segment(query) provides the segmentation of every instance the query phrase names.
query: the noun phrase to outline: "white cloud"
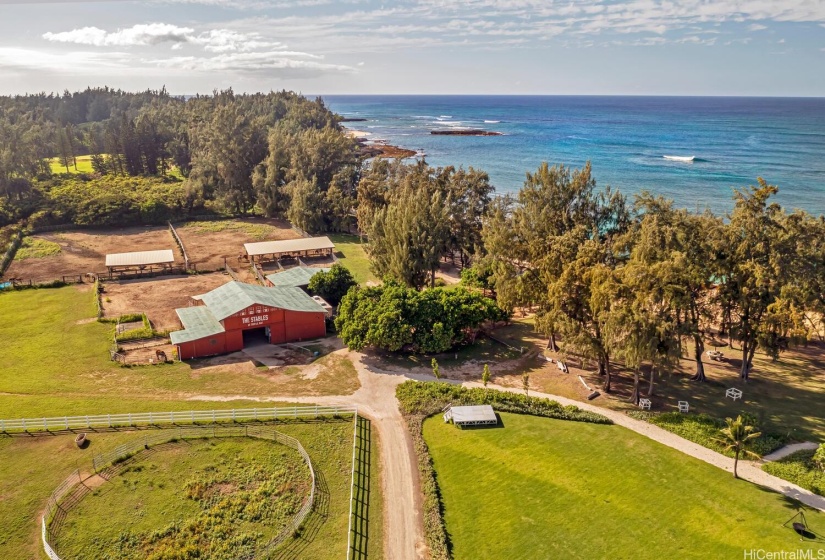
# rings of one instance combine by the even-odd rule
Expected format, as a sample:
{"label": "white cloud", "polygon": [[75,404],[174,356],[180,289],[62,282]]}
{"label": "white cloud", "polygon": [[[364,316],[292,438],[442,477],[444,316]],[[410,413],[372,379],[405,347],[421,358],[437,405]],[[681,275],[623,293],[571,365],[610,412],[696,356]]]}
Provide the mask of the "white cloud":
{"label": "white cloud", "polygon": [[748,30],[751,31],[759,31],[767,29],[768,27],[764,25],[760,24],[752,24],[748,26]]}
{"label": "white cloud", "polygon": [[110,32],[94,27],[86,27],[58,33],[46,32],[42,37],[48,41],[98,46],[138,46],[157,45],[163,43],[180,43],[187,42],[194,30],[187,27],[179,27],[171,24],[157,23],[138,24],[128,28]]}
{"label": "white cloud", "polygon": [[[302,78],[315,77],[325,73],[345,73],[354,72],[355,68],[349,66],[324,63],[319,61],[312,55],[279,51],[266,52],[240,53],[221,54],[213,57],[205,57],[185,56],[151,60],[147,60],[143,62],[163,68],[172,68],[200,72],[230,71],[241,72],[254,72],[286,78]],[[293,58],[311,56],[311,59]]]}
{"label": "white cloud", "polygon": [[85,72],[95,75],[109,75],[113,70],[128,67],[129,57],[128,53],[120,52],[88,52],[84,51],[61,53],[54,53],[20,48],[0,47],[0,68],[21,71],[32,70],[71,74],[76,72],[78,68],[83,68]]}

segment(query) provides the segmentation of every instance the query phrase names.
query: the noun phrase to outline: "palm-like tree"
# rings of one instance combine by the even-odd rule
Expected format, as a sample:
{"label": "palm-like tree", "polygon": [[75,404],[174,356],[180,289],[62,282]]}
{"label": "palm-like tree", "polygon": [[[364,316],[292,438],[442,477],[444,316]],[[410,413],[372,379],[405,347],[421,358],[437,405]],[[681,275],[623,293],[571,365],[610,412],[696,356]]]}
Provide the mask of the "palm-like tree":
{"label": "palm-like tree", "polygon": [[737,469],[739,457],[743,455],[758,459],[758,455],[748,449],[753,441],[761,435],[761,432],[756,432],[754,427],[746,424],[740,414],[736,419],[726,418],[726,427],[720,430],[722,437],[718,438],[714,438],[714,441],[724,446],[724,451],[733,451],[735,454],[735,460],[733,473],[735,478],[738,478]]}

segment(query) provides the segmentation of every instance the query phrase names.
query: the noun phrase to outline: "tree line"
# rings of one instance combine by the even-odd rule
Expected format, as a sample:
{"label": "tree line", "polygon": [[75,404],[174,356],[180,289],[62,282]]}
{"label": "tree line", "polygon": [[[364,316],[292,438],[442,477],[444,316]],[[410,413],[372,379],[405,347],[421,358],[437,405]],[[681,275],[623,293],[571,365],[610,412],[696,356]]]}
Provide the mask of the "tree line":
{"label": "tree line", "polygon": [[536,329],[546,335],[552,348],[596,362],[607,392],[611,390],[614,362],[619,361],[635,375],[633,399],[639,399],[643,371],[649,376],[650,389],[656,372],[671,369],[689,347],[696,365],[695,381],[706,380],[702,359],[708,337],[714,336],[738,342],[741,353],[740,377],[748,380],[757,348],[775,359],[787,347],[822,335],[825,325],[825,219],[797,210],[788,212],[773,200],[778,189],[759,178],[757,185],[734,191],[734,209],[725,216],[676,208],[671,201],[644,191],[631,201],[614,189],[597,187],[589,164],[580,169],[544,164],[528,175],[518,194],[495,197],[484,173],[476,170],[432,169],[422,162],[410,165],[381,161],[366,171],[358,187],[357,213],[361,230],[367,233],[373,270],[416,289],[432,284],[439,261],[461,255],[460,262],[473,264],[462,271],[462,283],[494,294],[498,306],[508,314],[519,308],[535,313]]}
{"label": "tree line", "polygon": [[[168,179],[169,188],[215,212],[245,215],[253,211],[268,216],[284,216],[303,229],[314,231],[345,230],[354,224],[355,192],[363,163],[358,145],[344,134],[335,115],[319,99],[311,100],[290,91],[239,95],[230,90],[188,98],[170,96],[165,90],[131,93],[102,87],[60,96],[43,94],[0,98],[0,227],[38,212],[59,214],[64,210],[50,203],[49,190],[79,179],[69,172],[77,170],[77,155],[89,155],[94,172],[79,178],[102,186],[121,177]],[[56,158],[63,173],[52,174],[50,159]],[[158,185],[158,181],[135,181],[139,188]]]}

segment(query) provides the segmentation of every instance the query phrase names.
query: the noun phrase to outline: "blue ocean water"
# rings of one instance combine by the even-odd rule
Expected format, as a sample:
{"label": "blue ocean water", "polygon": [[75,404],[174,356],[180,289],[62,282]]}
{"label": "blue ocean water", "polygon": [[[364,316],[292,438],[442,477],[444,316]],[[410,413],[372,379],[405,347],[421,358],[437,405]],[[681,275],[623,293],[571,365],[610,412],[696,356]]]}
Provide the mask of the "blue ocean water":
{"label": "blue ocean water", "polygon": [[[708,208],[720,213],[731,210],[733,189],[753,185],[759,175],[780,189],[777,201],[787,208],[801,208],[816,214],[825,213],[825,98],[744,98],[537,96],[323,96],[329,108],[346,117],[363,118],[367,121],[346,123],[347,127],[369,133],[369,138],[419,151],[432,166],[472,166],[487,171],[498,192],[515,192],[523,183],[526,171],[534,171],[542,161],[579,167],[590,159],[599,186],[610,185],[629,195],[646,189],[673,199],[678,206],[693,210]],[[502,132],[503,136],[441,136],[429,134],[431,130],[465,127]],[[696,156],[692,163],[666,160],[663,155]]]}

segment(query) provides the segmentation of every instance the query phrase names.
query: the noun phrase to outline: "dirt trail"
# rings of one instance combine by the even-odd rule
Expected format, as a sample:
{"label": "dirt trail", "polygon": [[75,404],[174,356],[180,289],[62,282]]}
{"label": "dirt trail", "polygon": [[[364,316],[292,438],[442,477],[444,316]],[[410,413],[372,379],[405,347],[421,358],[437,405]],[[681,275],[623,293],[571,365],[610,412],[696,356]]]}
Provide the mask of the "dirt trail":
{"label": "dirt trail", "polygon": [[362,355],[354,352],[338,351],[351,359],[356,369],[361,386],[354,394],[347,396],[323,396],[293,397],[272,395],[268,396],[193,396],[188,400],[215,401],[246,400],[257,402],[287,402],[332,405],[354,405],[358,407],[359,413],[369,418],[378,432],[382,467],[380,475],[384,499],[384,557],[388,560],[411,560],[427,557],[423,534],[423,520],[418,488],[418,474],[412,441],[400,412],[395,395],[395,387],[409,378],[423,380],[428,377],[381,371],[364,364]]}

